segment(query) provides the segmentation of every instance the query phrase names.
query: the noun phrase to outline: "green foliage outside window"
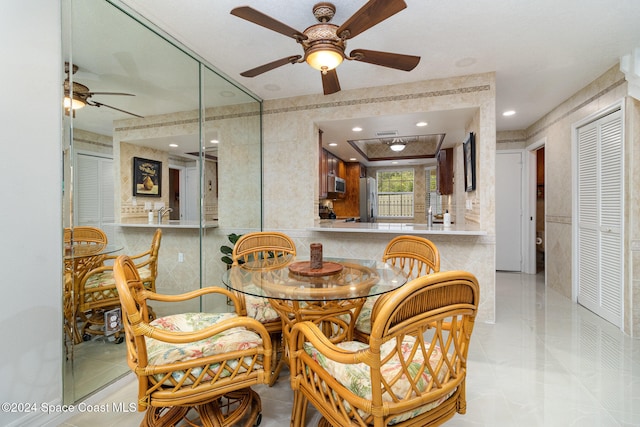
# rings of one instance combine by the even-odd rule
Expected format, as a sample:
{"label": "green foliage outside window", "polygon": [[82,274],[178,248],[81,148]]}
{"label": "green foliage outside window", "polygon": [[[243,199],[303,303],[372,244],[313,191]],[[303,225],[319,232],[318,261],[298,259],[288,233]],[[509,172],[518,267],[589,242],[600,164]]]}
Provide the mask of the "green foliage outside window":
{"label": "green foliage outside window", "polygon": [[378,217],[413,217],[414,197],[414,169],[401,169],[403,170],[383,171],[377,172],[378,202]]}

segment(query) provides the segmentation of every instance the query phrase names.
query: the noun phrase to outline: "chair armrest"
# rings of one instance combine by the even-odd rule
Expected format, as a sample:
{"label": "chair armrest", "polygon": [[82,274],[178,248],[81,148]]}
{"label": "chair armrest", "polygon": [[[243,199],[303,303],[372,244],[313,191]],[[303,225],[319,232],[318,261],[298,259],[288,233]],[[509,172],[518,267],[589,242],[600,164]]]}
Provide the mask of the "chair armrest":
{"label": "chair armrest", "polygon": [[327,358],[335,361],[341,363],[351,364],[364,362],[370,364],[371,357],[369,351],[352,351],[343,349],[332,343],[318,327],[317,325],[310,321],[303,321],[295,324],[292,329],[290,337],[290,355],[293,365],[297,356],[297,352],[305,352],[303,345],[306,340],[315,347],[317,351]]}
{"label": "chair armrest", "polygon": [[248,317],[241,316],[221,321],[215,324],[199,330],[191,332],[176,332],[163,330],[146,323],[141,323],[138,328],[134,328],[135,335],[142,335],[164,342],[175,344],[191,343],[212,337],[225,331],[233,328],[242,327],[252,330],[261,336],[265,350],[271,351],[271,342],[269,333],[264,326],[258,321]]}
{"label": "chair armrest", "polygon": [[148,290],[143,291],[146,299],[164,302],[180,302],[200,297],[209,294],[221,294],[225,296],[233,302],[236,313],[238,313],[238,309],[241,305],[236,294],[222,287],[209,286],[209,287],[202,288],[184,293],[180,294],[172,295],[159,294]]}

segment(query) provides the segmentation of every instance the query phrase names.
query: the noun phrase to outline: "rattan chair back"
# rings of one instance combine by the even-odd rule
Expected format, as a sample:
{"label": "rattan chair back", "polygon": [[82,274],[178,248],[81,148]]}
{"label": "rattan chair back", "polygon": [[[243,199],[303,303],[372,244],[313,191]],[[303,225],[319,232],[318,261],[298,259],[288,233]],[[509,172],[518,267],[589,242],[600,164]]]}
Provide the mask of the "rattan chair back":
{"label": "rattan chair back", "polygon": [[242,235],[237,241],[233,248],[232,255],[233,265],[241,264],[257,260],[273,260],[273,265],[279,265],[280,262],[289,262],[292,256],[296,256],[296,248],[294,243],[290,237],[283,233],[267,231],[249,233]]}
{"label": "rattan chair back", "polygon": [[382,260],[400,268],[406,273],[409,278],[416,278],[431,273],[440,271],[440,256],[437,247],[429,240],[423,237],[408,235],[402,235],[394,238],[389,242],[385,249]]}
{"label": "rattan chair back", "polygon": [[295,393],[292,426],[303,426],[307,402],[312,403],[324,417],[323,426],[386,426],[397,422],[401,426],[421,427],[439,425],[457,413],[464,414],[466,410],[465,384],[467,372],[467,355],[479,301],[479,287],[476,279],[471,273],[460,271],[449,271],[430,274],[414,279],[397,290],[381,297],[375,307],[376,311],[369,342],[365,344],[354,342],[350,350],[333,345],[312,322],[300,322],[293,327],[291,338],[292,387]]}

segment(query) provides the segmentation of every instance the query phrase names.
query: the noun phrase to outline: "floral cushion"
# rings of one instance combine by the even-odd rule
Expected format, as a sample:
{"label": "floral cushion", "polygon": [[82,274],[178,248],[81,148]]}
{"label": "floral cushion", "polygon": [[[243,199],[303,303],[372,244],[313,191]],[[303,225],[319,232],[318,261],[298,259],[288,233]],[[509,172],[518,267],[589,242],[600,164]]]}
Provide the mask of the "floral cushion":
{"label": "floral cushion", "polygon": [[[266,298],[245,294],[245,301],[247,312],[247,316],[255,319],[262,323],[275,321],[280,319],[278,314]],[[259,293],[259,289],[255,285],[253,290],[248,288],[244,291],[249,291],[253,293]]]}
{"label": "floral cushion", "polygon": [[357,319],[356,318],[355,329],[366,334],[371,334],[371,316],[373,307],[379,296],[379,295],[376,296],[368,297],[365,302]]}
{"label": "floral cushion", "polygon": [[[371,324],[371,316],[373,308],[376,302],[381,295],[376,295],[374,296],[368,297],[365,301],[358,317],[355,324],[355,330],[362,332],[366,334],[370,334],[372,325]],[[377,285],[372,288],[372,292],[377,291]]]}
{"label": "floral cushion", "polygon": [[[355,364],[344,364],[328,359],[309,343],[304,343],[304,349],[316,362],[339,382],[354,394],[365,399],[372,399],[370,372],[369,366],[363,363]],[[404,363],[408,361],[415,342],[415,337],[405,337],[401,347],[402,359],[396,354],[381,367],[381,374],[386,381],[392,381],[402,371]],[[389,424],[394,424],[414,417],[435,408],[447,399],[453,392],[436,401],[394,417]],[[405,396],[411,384],[403,373],[403,377],[392,386],[393,393],[399,398]],[[356,341],[350,341],[337,344],[340,348],[353,352],[367,349],[369,345]],[[422,352],[417,352],[409,365],[409,371],[417,373],[424,363]],[[417,387],[420,392],[425,391],[431,380],[431,374],[426,370],[421,374],[422,380],[417,382]],[[395,340],[384,343],[381,347],[381,359],[386,358],[395,348]],[[433,367],[443,357],[440,348],[436,347],[430,357],[430,363]],[[394,399],[383,389],[383,401],[390,402]],[[448,370],[443,368],[439,374],[439,379],[443,380]],[[362,416],[366,415],[360,411]],[[344,403],[349,407],[348,403]]]}
{"label": "floral cushion", "polygon": [[[237,327],[226,330],[219,334],[196,342],[180,344],[168,343],[145,336],[147,348],[148,360],[149,365],[161,365],[190,360],[213,355],[254,348],[262,345],[262,339],[258,334],[243,327]],[[237,317],[236,313],[185,313],[158,318],[149,324],[161,330],[176,332],[190,332],[197,331],[225,320]],[[178,371],[171,374],[178,382],[182,377],[183,373]],[[229,376],[228,372],[224,371],[220,377]],[[214,373],[218,367],[212,366],[211,369]],[[199,375],[198,371],[194,370],[194,375]],[[249,364],[251,358],[247,358]]]}

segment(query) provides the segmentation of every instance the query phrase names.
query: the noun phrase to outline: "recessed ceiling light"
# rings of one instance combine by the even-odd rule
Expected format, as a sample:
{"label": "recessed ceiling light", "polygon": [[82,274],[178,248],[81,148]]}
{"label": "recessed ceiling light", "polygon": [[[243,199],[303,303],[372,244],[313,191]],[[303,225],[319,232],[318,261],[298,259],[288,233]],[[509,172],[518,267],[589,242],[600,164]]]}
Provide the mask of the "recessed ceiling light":
{"label": "recessed ceiling light", "polygon": [[179,147],[178,146],[178,144],[172,143],[168,145],[173,148]]}
{"label": "recessed ceiling light", "polygon": [[211,142],[209,143],[215,144],[219,143],[219,140],[215,139],[213,139],[209,141]]}
{"label": "recessed ceiling light", "polygon": [[423,121],[416,123],[417,128],[418,127],[422,127],[427,126],[428,123],[424,121]]}
{"label": "recessed ceiling light", "polygon": [[355,127],[351,129],[353,130],[351,131],[358,132],[359,132],[363,130],[361,127]]}
{"label": "recessed ceiling light", "polygon": [[507,110],[502,113],[502,115],[506,117],[515,115],[517,113],[513,110]]}
{"label": "recessed ceiling light", "polygon": [[356,161],[357,159],[352,157],[352,158],[349,159],[349,161]]}
{"label": "recessed ceiling light", "polygon": [[333,142],[329,143],[329,146],[334,147],[338,145],[336,142]]}
{"label": "recessed ceiling light", "polygon": [[393,161],[390,163],[394,164],[398,164],[398,162],[397,161]]}

